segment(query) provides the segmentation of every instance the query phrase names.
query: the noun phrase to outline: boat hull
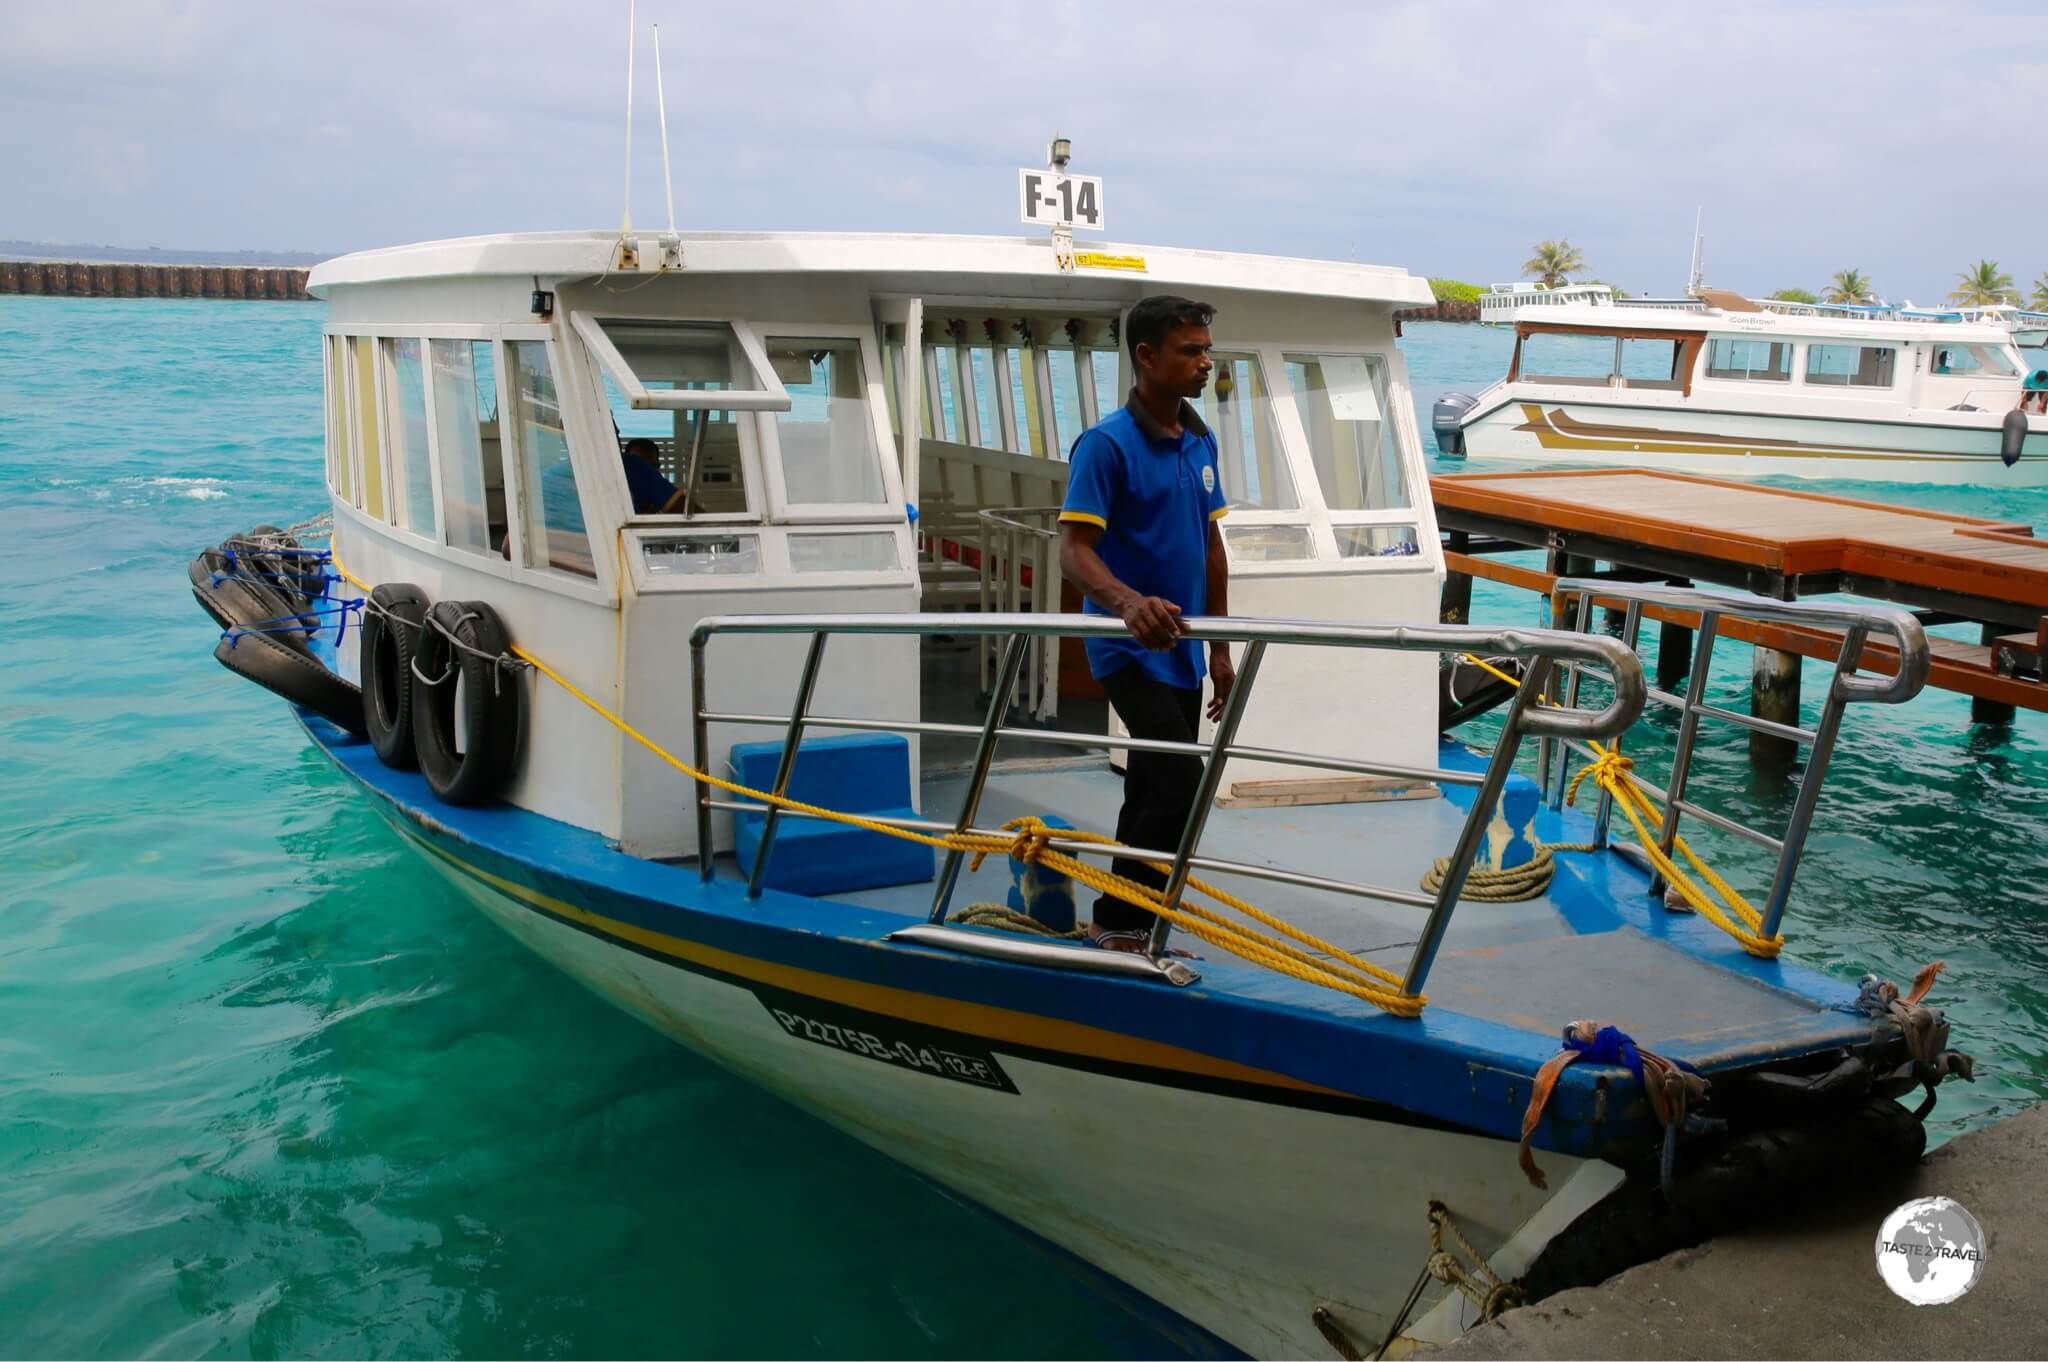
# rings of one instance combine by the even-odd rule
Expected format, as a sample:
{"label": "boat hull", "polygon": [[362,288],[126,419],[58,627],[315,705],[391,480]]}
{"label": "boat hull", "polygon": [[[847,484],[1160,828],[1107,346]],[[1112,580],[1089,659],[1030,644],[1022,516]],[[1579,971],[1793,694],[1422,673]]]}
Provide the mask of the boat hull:
{"label": "boat hull", "polygon": [[1514,461],[1650,467],[1722,477],[1779,476],[1966,485],[2048,486],[2048,431],[2029,434],[2019,462],[2007,467],[1999,456],[2000,429],[1701,411],[1520,398],[1476,406],[1461,428],[1468,455]]}
{"label": "boat hull", "polygon": [[[1427,1204],[1444,1200],[1504,1276],[1521,1271],[1556,1233],[1620,1182],[1620,1171],[1603,1162],[1546,1153],[1552,1191],[1537,1191],[1520,1174],[1510,1142],[1422,1121],[1382,1120],[1327,1108],[1306,1093],[1298,1102],[1179,1082],[1167,1073],[1022,1047],[809,991],[800,972],[763,962],[705,965],[604,928],[601,903],[574,908],[468,861],[462,841],[380,799],[379,810],[432,867],[516,939],[597,993],[681,1043],[1093,1265],[1231,1345],[1256,1356],[1336,1356],[1313,1319],[1318,1307],[1359,1346],[1377,1348],[1429,1253]],[[1409,1317],[1446,1339],[1473,1321],[1434,1283]]]}

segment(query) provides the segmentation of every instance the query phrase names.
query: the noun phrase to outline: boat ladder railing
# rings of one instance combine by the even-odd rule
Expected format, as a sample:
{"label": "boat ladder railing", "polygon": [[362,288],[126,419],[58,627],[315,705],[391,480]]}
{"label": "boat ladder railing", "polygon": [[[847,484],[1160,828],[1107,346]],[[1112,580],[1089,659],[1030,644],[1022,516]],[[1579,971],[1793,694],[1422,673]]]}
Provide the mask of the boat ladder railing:
{"label": "boat ladder railing", "polygon": [[[1405,995],[1420,995],[1524,737],[1587,741],[1617,736],[1640,716],[1645,690],[1639,659],[1621,642],[1602,636],[1545,629],[1202,618],[1183,621],[1191,640],[1242,645],[1236,679],[1209,742],[1184,742],[1006,726],[1004,720],[1032,640],[1124,636],[1121,621],[1087,614],[902,614],[738,615],[704,619],[691,636],[693,739],[697,770],[712,770],[712,724],[782,727],[785,737],[771,794],[785,795],[803,734],[809,728],[975,738],[963,795],[951,821],[890,817],[871,820],[940,837],[991,832],[975,823],[999,741],[1021,740],[1082,748],[1119,748],[1198,755],[1205,759],[1203,776],[1176,848],[1112,848],[1085,839],[1050,838],[1052,848],[1080,857],[1125,856],[1171,864],[1162,903],[1175,909],[1194,871],[1229,874],[1405,905],[1428,912],[1401,984]],[[1519,659],[1531,680],[1514,699],[1484,773],[1424,768],[1240,743],[1236,736],[1268,648],[1277,645],[1486,655]],[[1233,757],[1351,774],[1389,776],[1478,788],[1436,893],[1368,884],[1201,855],[1202,838],[1226,764]],[[1003,640],[1000,661],[980,725],[814,714],[811,705],[828,639],[847,634],[874,636],[985,635]],[[891,937],[992,957],[1115,973],[1140,973],[1184,984],[1196,976],[1165,955],[1171,923],[1159,916],[1146,954],[1073,949],[1039,940],[947,926],[947,916],[965,852],[948,848],[927,923],[891,933]],[[711,710],[706,645],[718,635],[809,635],[809,644],[788,715]],[[1568,662],[1612,678],[1613,696],[1597,711],[1554,705],[1541,698],[1554,666]],[[713,787],[699,783],[696,811],[700,872],[707,881],[715,876],[713,813],[762,814],[761,803],[715,798]],[[759,895],[781,817],[813,816],[772,806],[766,810],[748,888]]]}
{"label": "boat ladder railing", "polygon": [[[1061,506],[988,508],[977,512],[980,611],[989,612],[1060,614],[1062,582],[1059,554],[1057,521]],[[1021,702],[1032,719],[1046,723],[1057,716],[1059,683],[1060,637],[1037,634],[1028,641]],[[990,691],[1000,661],[1001,639],[985,633],[977,638],[981,690]]]}
{"label": "boat ladder railing", "polygon": [[[1678,711],[1679,721],[1669,777],[1661,788],[1627,770],[1624,777],[1664,806],[1658,849],[1669,857],[1686,815],[1764,848],[1778,857],[1759,935],[1769,939],[1778,933],[1847,705],[1854,703],[1901,703],[1917,695],[1927,680],[1931,658],[1922,624],[1910,611],[1891,606],[1782,601],[1678,587],[1565,577],[1554,584],[1550,605],[1552,621],[1573,613],[1573,630],[1589,635],[1597,606],[1620,602],[1624,609],[1620,640],[1635,657],[1646,608],[1679,625],[1696,615],[1694,649],[1683,695],[1650,684],[1648,701]],[[1744,713],[1707,702],[1706,689],[1722,620],[1840,633],[1840,647],[1828,690],[1812,729]],[[1702,719],[1712,719],[1809,747],[1805,767],[1783,835],[1774,835],[1701,806],[1686,793]],[[1544,737],[1539,744],[1539,771],[1549,804],[1558,809],[1565,803],[1573,754],[1592,760],[1598,755],[1584,742]],[[1898,660],[1894,675],[1858,675],[1865,644],[1874,635],[1887,636]],[[1562,693],[1564,706],[1576,708],[1581,678],[1609,679],[1601,670],[1568,659],[1563,665]],[[1614,798],[1603,788],[1595,816],[1594,845],[1607,846]],[[1652,893],[1665,892],[1664,878],[1653,869]]]}

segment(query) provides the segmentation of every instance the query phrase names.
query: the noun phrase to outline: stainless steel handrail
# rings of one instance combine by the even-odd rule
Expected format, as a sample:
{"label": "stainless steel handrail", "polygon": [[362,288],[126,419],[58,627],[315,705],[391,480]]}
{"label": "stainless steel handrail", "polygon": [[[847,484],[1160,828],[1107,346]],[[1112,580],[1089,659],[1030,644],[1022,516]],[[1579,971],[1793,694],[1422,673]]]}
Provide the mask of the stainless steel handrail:
{"label": "stainless steel handrail", "polygon": [[[1915,697],[1925,685],[1931,661],[1924,628],[1911,612],[1892,606],[1792,601],[1667,586],[1583,578],[1559,578],[1552,587],[1552,618],[1565,598],[1577,598],[1575,631],[1589,636],[1597,602],[1622,601],[1626,609],[1621,641],[1634,657],[1646,605],[1698,615],[1694,653],[1683,697],[1653,686],[1646,690],[1648,700],[1679,711],[1680,721],[1669,779],[1661,794],[1665,812],[1657,843],[1665,855],[1674,850],[1680,818],[1686,814],[1779,853],[1771,888],[1762,911],[1761,936],[1773,937],[1781,925],[1846,706],[1851,703],[1902,703]],[[1842,631],[1842,641],[1827,697],[1813,729],[1761,719],[1708,703],[1703,696],[1724,617]],[[1685,797],[1700,720],[1706,717],[1809,746],[1806,768],[1782,839],[1706,809]],[[1545,740],[1539,763],[1552,807],[1563,806],[1572,747]],[[1898,658],[1893,676],[1857,675],[1865,644],[1872,634],[1889,635]],[[1576,703],[1581,674],[1607,679],[1592,669],[1567,660],[1564,692],[1567,705]],[[1613,798],[1603,790],[1596,816],[1595,845],[1607,844]],[[1631,783],[1656,794],[1655,788],[1630,772]],[[1663,892],[1664,877],[1653,872],[1653,892]]]}
{"label": "stainless steel handrail", "polygon": [[[1411,997],[1421,992],[1524,736],[1592,740],[1620,734],[1641,714],[1647,692],[1639,661],[1625,644],[1603,636],[1544,629],[1352,624],[1318,621],[1197,617],[1183,621],[1186,635],[1197,642],[1224,641],[1247,645],[1237,684],[1212,742],[1143,741],[1148,750],[1184,752],[1206,757],[1202,786],[1174,853],[1164,899],[1175,908],[1193,867],[1216,868],[1430,908],[1401,987]],[[1217,781],[1228,758],[1251,757],[1339,770],[1375,771],[1380,765],[1236,744],[1236,724],[1256,687],[1259,659],[1270,644],[1404,651],[1467,652],[1525,660],[1527,680],[1512,704],[1437,893],[1430,899],[1411,890],[1349,884],[1202,857],[1197,853]],[[1022,735],[1001,725],[1029,638],[1124,637],[1122,622],[1097,615],[981,614],[732,615],[703,619],[691,634],[693,736],[697,768],[709,770],[709,727],[712,722],[763,722],[772,716],[722,713],[709,709],[706,649],[713,635],[808,635],[812,640],[777,774],[778,788],[787,782],[796,737],[806,728],[833,727],[836,721],[807,712],[824,638],[837,634],[912,636],[940,634],[1006,637],[1002,666],[986,712],[957,818],[939,830],[970,831],[1000,737]],[[1551,667],[1559,663],[1601,667],[1613,678],[1614,696],[1597,712],[1556,707],[1541,700]],[[712,812],[727,805],[700,784],[696,805],[700,872],[707,881],[714,875]],[[961,853],[949,851],[929,921],[944,924]],[[1157,973],[1181,983],[1193,977],[1163,961],[1170,924],[1161,916],[1148,953]],[[765,819],[753,881],[770,854],[775,821]],[[885,725],[903,732],[930,731],[934,726],[909,721]],[[1440,772],[1431,778],[1467,783],[1460,773]],[[1109,745],[1112,740],[1087,735],[1090,745]],[[870,719],[862,727],[886,726]]]}

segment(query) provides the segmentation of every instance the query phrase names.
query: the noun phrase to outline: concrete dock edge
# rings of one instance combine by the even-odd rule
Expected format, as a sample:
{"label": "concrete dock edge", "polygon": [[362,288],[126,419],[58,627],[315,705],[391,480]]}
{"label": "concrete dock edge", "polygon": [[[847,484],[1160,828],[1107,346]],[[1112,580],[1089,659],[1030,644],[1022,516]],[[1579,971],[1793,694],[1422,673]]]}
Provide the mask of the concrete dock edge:
{"label": "concrete dock edge", "polygon": [[[1423,1354],[1433,1362],[1466,1359],[1645,1358],[1649,1359],[1934,1357],[2048,1358],[2048,1310],[2042,1307],[2041,1274],[2048,1257],[2048,1103],[1948,1142],[1904,1175],[1876,1185],[1849,1203],[1771,1224],[1769,1207],[1759,1207],[1760,1227],[1635,1267],[1598,1286],[1563,1292],[1474,1329],[1454,1344]],[[1875,1241],[1884,1216],[1905,1201],[1933,1195],[1959,1201],[1982,1225],[1986,1241],[1981,1277],[1970,1293],[1947,1305],[1916,1307],[1891,1292],[1876,1271]]]}

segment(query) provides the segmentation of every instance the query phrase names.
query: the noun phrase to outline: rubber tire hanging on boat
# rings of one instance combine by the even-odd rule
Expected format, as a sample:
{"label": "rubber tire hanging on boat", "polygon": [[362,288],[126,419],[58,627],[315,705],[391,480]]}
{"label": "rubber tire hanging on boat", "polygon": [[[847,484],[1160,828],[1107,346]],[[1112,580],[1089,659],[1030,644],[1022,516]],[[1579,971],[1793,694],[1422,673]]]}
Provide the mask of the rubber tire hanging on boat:
{"label": "rubber tire hanging on boat", "polygon": [[429,602],[420,588],[408,583],[384,583],[374,588],[362,618],[359,639],[365,728],[381,762],[396,769],[413,769],[418,765],[413,728],[415,688],[411,671]]}
{"label": "rubber tire hanging on boat", "polygon": [[225,632],[214,648],[214,658],[230,671],[331,722],[355,736],[364,737],[363,700],[357,687],[331,670],[309,651],[305,627],[278,628],[271,622],[293,614],[283,597],[259,581],[232,573],[227,555],[210,549],[194,560],[188,571],[195,597]]}
{"label": "rubber tire hanging on boat", "polygon": [[[519,740],[521,677],[501,666],[498,659],[509,650],[509,638],[496,612],[487,603],[442,601],[429,610],[413,656],[411,714],[415,750],[420,770],[437,796],[450,804],[472,804],[498,795],[511,773]],[[457,704],[463,721],[464,745],[456,746]]]}

